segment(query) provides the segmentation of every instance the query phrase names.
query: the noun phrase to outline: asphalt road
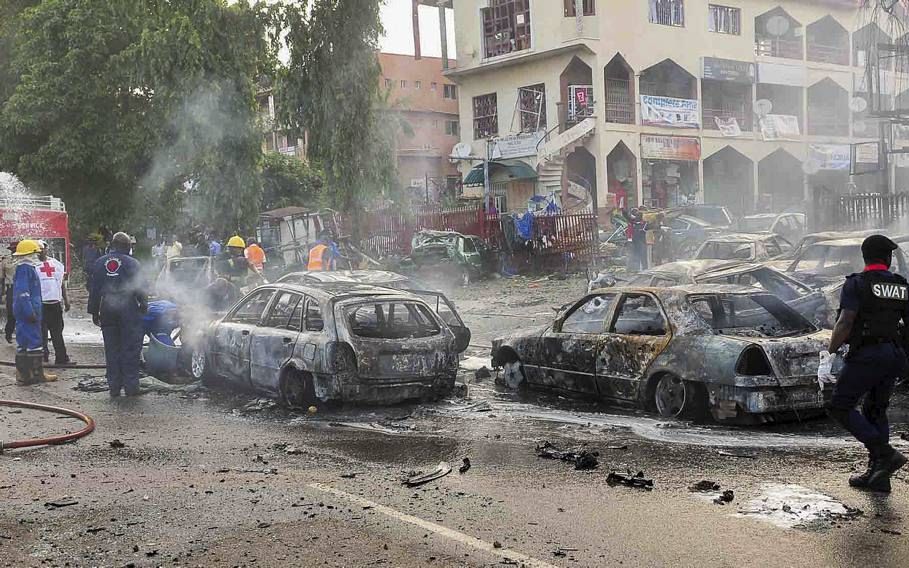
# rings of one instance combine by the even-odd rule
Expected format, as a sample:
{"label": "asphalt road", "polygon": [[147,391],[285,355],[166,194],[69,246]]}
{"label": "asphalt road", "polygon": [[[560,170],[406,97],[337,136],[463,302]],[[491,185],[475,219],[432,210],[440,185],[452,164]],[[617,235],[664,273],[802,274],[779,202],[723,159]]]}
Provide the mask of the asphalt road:
{"label": "asphalt road", "polygon": [[[320,409],[314,414],[291,414],[279,408],[245,409],[254,395],[209,391],[145,395],[133,400],[110,400],[106,395],[72,389],[89,371],[65,371],[57,383],[25,388],[16,386],[8,369],[0,369],[0,397],[61,405],[87,412],[99,423],[94,434],[74,444],[4,452],[0,458],[0,566],[506,566],[909,566],[909,476],[900,472],[888,497],[852,491],[844,481],[861,463],[861,449],[826,421],[748,429],[666,422],[645,414],[535,394],[520,397],[464,370],[467,394],[433,404],[377,409]],[[582,293],[580,280],[535,282],[520,279],[482,283],[451,293],[474,331],[474,345],[485,345],[496,332],[544,321],[556,306]],[[78,429],[75,420],[0,407],[0,439],[8,440]],[[544,439],[560,447],[600,452],[598,468],[579,472],[569,463],[536,457],[535,446]],[[98,362],[102,355],[87,326],[72,321],[69,330],[79,362]],[[400,482],[410,471],[432,471],[442,460],[454,467],[451,474],[413,489]],[[606,483],[609,472],[631,470],[653,480],[653,491]],[[722,505],[688,487],[704,479],[734,492],[733,502]],[[907,431],[902,397],[894,413],[894,431]],[[488,353],[475,347],[464,366],[477,367]],[[0,359],[11,360],[12,349],[0,345]],[[472,465],[464,474],[457,471],[466,456]]]}

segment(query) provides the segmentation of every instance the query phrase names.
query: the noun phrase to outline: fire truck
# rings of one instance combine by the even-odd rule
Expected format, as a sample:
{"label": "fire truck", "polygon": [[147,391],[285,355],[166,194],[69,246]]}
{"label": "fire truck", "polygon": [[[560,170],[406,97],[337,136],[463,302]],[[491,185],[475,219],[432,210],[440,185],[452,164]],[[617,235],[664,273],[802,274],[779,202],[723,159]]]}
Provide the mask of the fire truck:
{"label": "fire truck", "polygon": [[69,221],[64,202],[60,199],[52,196],[4,198],[0,195],[0,246],[6,247],[10,243],[25,239],[45,240],[49,245],[52,255],[65,264],[67,274],[71,269]]}

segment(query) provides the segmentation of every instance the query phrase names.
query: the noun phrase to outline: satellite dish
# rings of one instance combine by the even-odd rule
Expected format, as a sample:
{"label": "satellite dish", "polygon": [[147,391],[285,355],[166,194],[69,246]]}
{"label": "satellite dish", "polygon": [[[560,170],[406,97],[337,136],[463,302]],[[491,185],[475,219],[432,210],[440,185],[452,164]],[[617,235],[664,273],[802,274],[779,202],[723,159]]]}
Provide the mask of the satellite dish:
{"label": "satellite dish", "polygon": [[865,121],[855,121],[853,124],[853,132],[856,134],[864,133],[867,129],[867,125]]}
{"label": "satellite dish", "polygon": [[816,160],[810,159],[802,163],[802,169],[805,174],[812,175],[818,173],[820,170],[820,165]]}
{"label": "satellite dish", "polygon": [[767,99],[760,99],[755,102],[754,109],[755,107],[755,112],[759,117],[763,117],[769,114],[773,110],[773,105],[771,101]]}
{"label": "satellite dish", "polygon": [[452,154],[455,157],[463,159],[470,157],[472,152],[472,148],[470,144],[464,142],[460,142],[453,147]]}
{"label": "satellite dish", "polygon": [[780,37],[786,34],[790,28],[790,22],[788,18],[780,15],[776,15],[768,19],[765,25],[767,31],[771,36]]}
{"label": "satellite dish", "polygon": [[868,102],[865,98],[856,96],[851,98],[849,105],[850,109],[857,114],[866,110],[868,106]]}

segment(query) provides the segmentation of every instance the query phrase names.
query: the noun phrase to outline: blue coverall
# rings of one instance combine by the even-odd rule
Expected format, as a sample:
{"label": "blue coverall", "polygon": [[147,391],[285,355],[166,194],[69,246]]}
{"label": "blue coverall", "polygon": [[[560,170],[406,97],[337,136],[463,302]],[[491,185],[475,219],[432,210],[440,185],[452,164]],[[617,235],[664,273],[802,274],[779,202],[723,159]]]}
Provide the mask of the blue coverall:
{"label": "blue coverall", "polygon": [[42,299],[40,281],[34,266],[27,263],[20,263],[16,268],[13,284],[13,311],[16,321],[15,327],[17,347],[17,352],[38,351],[43,350],[43,343],[41,319],[42,311]]}
{"label": "blue coverall", "polygon": [[142,318],[147,309],[147,299],[144,283],[140,277],[141,264],[136,260],[123,252],[112,252],[96,261],[92,273],[88,306],[88,312],[100,321],[105,351],[108,385],[112,396],[119,396],[122,388],[129,397],[139,393],[138,377],[144,333]]}
{"label": "blue coverall", "polygon": [[153,336],[164,345],[172,346],[176,345],[171,337],[171,334],[178,325],[177,320],[177,305],[166,300],[157,300],[149,303],[147,312],[143,317],[143,330],[146,335]]}

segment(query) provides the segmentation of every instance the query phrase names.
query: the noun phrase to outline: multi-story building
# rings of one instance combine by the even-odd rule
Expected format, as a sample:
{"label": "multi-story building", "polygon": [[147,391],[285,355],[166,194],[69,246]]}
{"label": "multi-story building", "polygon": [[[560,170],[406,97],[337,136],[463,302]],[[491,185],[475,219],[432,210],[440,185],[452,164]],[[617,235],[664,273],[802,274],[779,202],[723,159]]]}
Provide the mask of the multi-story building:
{"label": "multi-story building", "polygon": [[[837,192],[878,187],[882,174],[850,176],[850,142],[876,140],[878,124],[869,114],[864,65],[879,43],[898,40],[873,23],[865,23],[855,0],[460,0],[454,2],[458,68],[445,73],[460,86],[461,141],[472,146],[470,156],[481,160],[490,145],[492,190],[500,209],[523,209],[529,194],[562,196],[563,204],[607,206],[626,191],[629,204],[668,206],[694,201],[727,205],[738,213],[803,206],[815,187]],[[909,88],[900,72],[909,68],[897,61],[897,68],[881,82],[884,104],[909,103]],[[461,161],[467,195],[483,196],[482,163]],[[859,148],[858,162],[877,160],[872,146]]]}
{"label": "multi-story building", "polygon": [[259,120],[264,133],[262,147],[265,152],[276,152],[303,160],[307,158],[306,138],[304,133],[303,138],[299,138],[285,128],[281,128],[276,120],[275,98],[272,89],[268,88],[260,91],[256,96]]}
{"label": "multi-story building", "polygon": [[[450,159],[453,147],[460,139],[458,109],[458,89],[456,84],[444,76],[442,59],[385,53],[379,53],[379,60],[382,71],[380,79],[382,87],[389,90],[389,108],[407,123],[407,128],[400,129],[396,148],[399,184],[401,188],[409,188],[416,201],[425,200],[436,202],[446,190],[453,193],[460,181],[459,171]],[[449,61],[450,67],[454,67],[454,61]]]}

